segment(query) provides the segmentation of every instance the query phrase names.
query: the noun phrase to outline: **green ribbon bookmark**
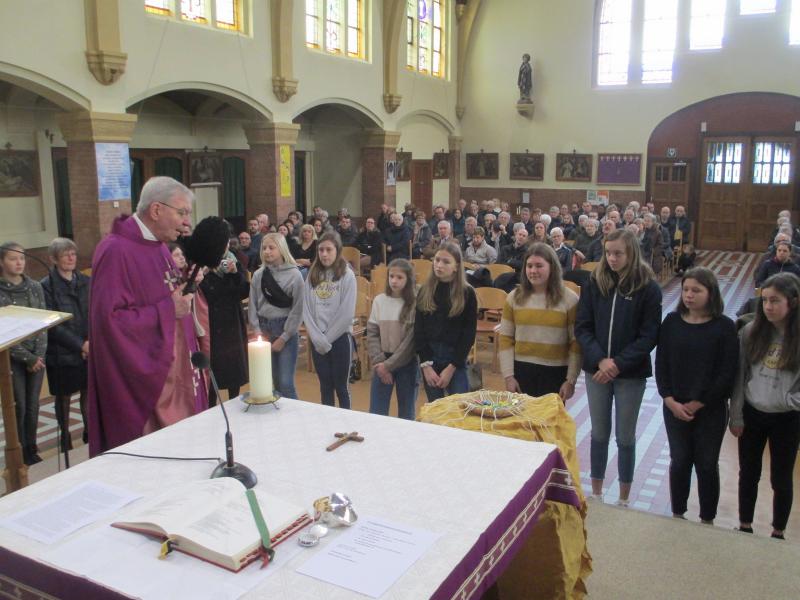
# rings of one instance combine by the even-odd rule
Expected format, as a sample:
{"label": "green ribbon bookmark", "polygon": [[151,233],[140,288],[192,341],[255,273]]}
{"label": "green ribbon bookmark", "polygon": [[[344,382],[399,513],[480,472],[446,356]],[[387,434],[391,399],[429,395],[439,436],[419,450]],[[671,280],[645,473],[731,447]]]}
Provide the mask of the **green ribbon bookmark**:
{"label": "green ribbon bookmark", "polygon": [[262,541],[262,549],[265,554],[264,566],[274,559],[275,552],[271,546],[271,537],[266,523],[264,519],[257,499],[254,490],[248,489],[246,493],[250,508]]}

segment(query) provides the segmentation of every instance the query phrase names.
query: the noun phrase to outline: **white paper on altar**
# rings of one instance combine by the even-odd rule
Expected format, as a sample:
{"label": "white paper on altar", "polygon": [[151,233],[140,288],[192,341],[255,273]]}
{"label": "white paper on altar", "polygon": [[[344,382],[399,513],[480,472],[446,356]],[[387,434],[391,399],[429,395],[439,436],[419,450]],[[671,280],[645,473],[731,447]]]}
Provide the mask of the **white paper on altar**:
{"label": "white paper on altar", "polygon": [[25,536],[47,544],[55,543],[77,530],[114,513],[124,506],[141,497],[141,495],[116,487],[93,481],[86,481],[49,501],[14,514],[0,521],[0,525]]}
{"label": "white paper on altar", "polygon": [[42,554],[40,559],[59,568],[88,578],[105,586],[145,600],[161,600],[165,598],[191,598],[195,600],[236,600],[257,586],[303,550],[292,537],[275,548],[275,559],[264,569],[259,562],[253,563],[236,573],[180,552],[172,552],[163,560],[158,558],[161,544],[153,538],[108,526],[99,527]]}
{"label": "white paper on altar", "polygon": [[14,340],[25,337],[44,328],[47,322],[36,318],[22,318],[16,317],[0,316],[0,346],[7,344]]}
{"label": "white paper on altar", "polygon": [[335,540],[330,540],[330,546],[322,549],[300,567],[297,572],[376,598],[381,596],[421,557],[428,551],[440,536],[436,533],[377,518],[362,517],[354,526]]}

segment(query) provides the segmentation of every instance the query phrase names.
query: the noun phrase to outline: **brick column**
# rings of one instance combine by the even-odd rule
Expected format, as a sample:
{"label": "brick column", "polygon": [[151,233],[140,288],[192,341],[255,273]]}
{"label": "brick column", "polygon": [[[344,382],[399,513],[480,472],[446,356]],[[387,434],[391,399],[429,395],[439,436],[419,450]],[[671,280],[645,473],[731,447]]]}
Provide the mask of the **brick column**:
{"label": "brick column", "polygon": [[[271,222],[276,224],[285,218],[289,212],[295,209],[294,168],[294,150],[300,130],[300,125],[288,123],[253,122],[245,125],[244,130],[252,153],[247,175],[246,217],[251,218],[257,214],[264,213],[270,216]],[[286,159],[288,147],[288,188],[282,190],[281,181],[281,148]]]}
{"label": "brick column", "polygon": [[400,138],[400,132],[390,131],[379,129],[371,129],[366,131],[362,148],[362,213],[363,217],[372,216],[377,217],[381,211],[381,205],[385,203],[393,207],[396,205],[396,186],[386,186],[386,162],[396,160],[396,148]]}
{"label": "brick column", "polygon": [[462,137],[456,136],[448,136],[449,149],[448,164],[449,186],[449,204],[451,208],[456,206],[461,194],[460,177],[461,151]]}
{"label": "brick column", "polygon": [[74,239],[84,257],[89,255],[103,236],[109,232],[113,221],[118,215],[131,212],[130,190],[126,197],[109,201],[99,201],[97,165],[95,147],[96,143],[130,143],[138,116],[125,113],[102,113],[86,111],[62,113],[58,117],[59,126],[67,145],[67,154],[70,200]]}

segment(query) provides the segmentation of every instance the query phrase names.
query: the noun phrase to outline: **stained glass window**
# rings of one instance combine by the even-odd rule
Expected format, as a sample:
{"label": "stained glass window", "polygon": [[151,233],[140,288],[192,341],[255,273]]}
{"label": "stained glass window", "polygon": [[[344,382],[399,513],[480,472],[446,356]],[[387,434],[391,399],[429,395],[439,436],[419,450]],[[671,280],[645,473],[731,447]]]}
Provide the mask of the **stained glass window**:
{"label": "stained glass window", "polygon": [[407,0],[406,9],[407,33],[406,37],[407,45],[407,68],[439,77],[445,77],[445,0]]}
{"label": "stained glass window", "polygon": [[169,15],[171,14],[171,8],[172,0],[145,0],[145,7],[146,11],[156,14]]}
{"label": "stained glass window", "polygon": [[184,20],[202,23],[207,23],[208,21],[207,9],[205,0],[181,0],[181,16]]}
{"label": "stained glass window", "polygon": [[788,185],[791,164],[792,144],[783,142],[756,142],[754,149],[754,159],[753,184]]}
{"label": "stained glass window", "polygon": [[792,0],[790,21],[789,44],[800,44],[800,0]]}
{"label": "stained glass window", "polygon": [[242,30],[242,11],[241,0],[215,0],[216,14],[216,25],[220,28],[239,31]]}
{"label": "stained glass window", "polygon": [[631,31],[631,22],[632,0],[604,0],[601,12],[598,42],[597,71],[597,85],[623,85],[628,83],[629,58]]}
{"label": "stained glass window", "polygon": [[740,0],[740,14],[743,15],[757,14],[770,13],[774,13],[776,9],[776,0]]}
{"label": "stained glass window", "polygon": [[738,184],[741,180],[741,173],[743,144],[736,142],[709,142],[707,146],[706,169],[705,182],[713,184]]}
{"label": "stained glass window", "polygon": [[335,54],[343,54],[350,57],[361,58],[365,57],[364,28],[364,0],[305,0],[305,39],[307,47],[322,49]]}
{"label": "stained glass window", "polygon": [[642,83],[667,83],[672,81],[672,69],[677,33],[677,16],[678,0],[646,0],[642,47]]}
{"label": "stained glass window", "polygon": [[[236,31],[245,31],[244,0],[145,0],[145,10],[149,13],[166,16],[196,24],[211,26],[221,29]],[[179,6],[179,12],[175,12]]]}
{"label": "stained glass window", "polygon": [[727,0],[691,0],[690,50],[718,49],[722,47],[723,43],[726,10]]}

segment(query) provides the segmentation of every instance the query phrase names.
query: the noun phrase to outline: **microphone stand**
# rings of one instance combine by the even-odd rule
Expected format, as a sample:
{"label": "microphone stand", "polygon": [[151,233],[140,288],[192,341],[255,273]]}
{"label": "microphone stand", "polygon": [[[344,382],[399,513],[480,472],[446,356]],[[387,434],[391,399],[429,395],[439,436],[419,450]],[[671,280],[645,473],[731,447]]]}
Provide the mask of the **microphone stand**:
{"label": "microphone stand", "polygon": [[[64,423],[58,422],[58,443],[64,456],[65,468],[70,469],[69,450],[69,445],[68,441],[69,435],[69,418],[71,397],[63,408],[65,412],[63,419]],[[5,251],[15,252],[23,255],[27,258],[31,258],[46,268],[46,273],[50,273],[52,266],[48,264],[36,255],[27,252],[16,248],[6,248]],[[58,410],[55,405],[59,401],[57,397],[54,397],[54,409],[58,415]],[[63,430],[66,425],[66,431]]]}
{"label": "microphone stand", "polygon": [[201,352],[195,352],[192,356],[192,361],[193,365],[201,369],[208,371],[212,385],[217,395],[220,407],[222,410],[226,425],[225,443],[226,449],[226,460],[219,463],[212,473],[210,478],[231,477],[238,480],[248,489],[253,488],[257,483],[257,477],[251,469],[241,464],[234,461],[233,448],[233,440],[228,417],[220,393],[215,377],[211,368],[209,358]]}

